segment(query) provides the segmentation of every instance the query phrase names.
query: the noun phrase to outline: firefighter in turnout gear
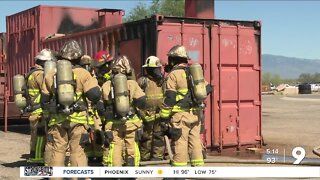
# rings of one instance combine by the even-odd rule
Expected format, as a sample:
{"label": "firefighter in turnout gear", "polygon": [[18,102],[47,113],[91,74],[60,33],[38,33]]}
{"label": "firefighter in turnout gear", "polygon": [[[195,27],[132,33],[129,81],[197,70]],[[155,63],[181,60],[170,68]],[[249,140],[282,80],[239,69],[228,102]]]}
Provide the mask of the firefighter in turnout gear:
{"label": "firefighter in turnout gear", "polygon": [[[112,72],[111,66],[114,58],[106,51],[100,50],[102,51],[97,52],[92,62],[91,61],[91,66],[94,72],[95,77],[97,77],[98,82],[101,87],[105,82],[106,82],[111,80]],[[106,158],[108,155],[108,151],[109,147],[108,138],[105,138],[105,119],[104,115],[99,116],[99,113],[96,113],[96,116],[100,117],[101,125],[100,129],[102,130],[102,136],[101,140],[103,145],[102,146],[102,161],[101,161],[105,166],[106,162]],[[110,135],[112,133],[107,131],[106,135]],[[104,143],[107,142],[106,144]]]}
{"label": "firefighter in turnout gear", "polygon": [[[101,133],[102,133],[101,129],[101,125],[102,123],[100,117],[97,112],[95,108],[94,108],[91,103],[87,98],[88,104],[87,115],[90,120],[88,121],[93,121],[94,122],[94,126],[90,126],[90,144],[86,145],[85,148],[85,152],[88,158],[88,162],[91,163],[101,163],[103,154]],[[92,66],[91,67],[92,61],[93,61],[91,57],[87,55],[83,55],[81,58],[80,62],[80,66],[84,68],[91,73],[92,76],[94,76]]]}
{"label": "firefighter in turnout gear", "polygon": [[111,78],[112,73],[111,66],[113,61],[113,57],[106,51],[102,51],[104,50],[97,52],[93,60],[92,62],[91,60],[91,66],[99,83],[99,84],[101,87],[104,83],[105,82]]}
{"label": "firefighter in turnout gear", "polygon": [[[199,116],[202,110],[198,104],[197,100],[194,98],[194,94],[204,94],[201,100],[202,102],[209,92],[211,92],[211,85],[207,84],[204,79],[198,80],[202,86],[201,92],[197,88],[198,93],[194,91],[196,86],[192,86],[190,80],[191,73],[190,72],[190,67],[188,64],[188,58],[187,52],[184,46],[177,45],[171,48],[167,55],[168,55],[168,65],[164,68],[169,73],[166,78],[165,85],[165,96],[161,107],[160,114],[162,121],[167,127],[166,131],[168,135],[172,140],[174,145],[173,154],[174,152],[173,160],[171,163],[172,166],[186,166],[190,158],[191,166],[200,166],[204,165],[203,154],[203,150],[200,135],[201,124],[203,116]],[[202,68],[200,68],[198,74],[202,74],[203,78]]]}
{"label": "firefighter in turnout gear", "polygon": [[56,60],[54,56],[52,51],[48,49],[43,49],[35,58],[35,66],[31,68],[30,72],[26,74],[25,78],[27,87],[27,99],[28,105],[25,109],[25,112],[31,112],[29,117],[31,133],[30,148],[30,158],[27,162],[44,163],[44,153],[46,141],[46,124],[45,119],[47,115],[43,111],[40,105],[41,92],[41,87],[43,80],[44,73],[43,69],[46,61],[54,61]]}
{"label": "firefighter in turnout gear", "polygon": [[52,72],[45,76],[44,82],[42,85],[42,91],[41,106],[49,111],[51,115],[48,125],[49,127],[48,134],[50,142],[53,146],[53,150],[51,160],[48,166],[64,166],[65,156],[66,151],[69,144],[70,150],[70,158],[71,166],[88,166],[87,158],[84,149],[85,145],[90,143],[90,140],[88,130],[94,123],[92,119],[88,118],[87,109],[87,99],[94,105],[101,99],[101,92],[96,79],[86,70],[80,66],[79,66],[82,55],[82,50],[77,41],[71,40],[64,44],[60,51],[60,59],[57,63],[57,72]]}
{"label": "firefighter in turnout gear", "polygon": [[102,112],[106,122],[105,129],[105,146],[110,148],[108,153],[104,153],[103,162],[106,166],[122,166],[124,162],[126,166],[139,166],[140,158],[140,154],[138,144],[141,134],[140,130],[143,123],[136,113],[136,108],[143,109],[145,108],[146,100],[145,94],[136,81],[127,79],[127,75],[132,75],[132,69],[129,61],[126,56],[120,56],[114,60],[111,66],[112,72],[111,80],[104,83],[102,87],[102,96],[106,111]]}
{"label": "firefighter in turnout gear", "polygon": [[151,56],[146,59],[145,64],[142,66],[147,74],[138,79],[139,86],[143,89],[145,93],[147,98],[146,105],[146,109],[141,111],[144,126],[143,127],[143,134],[141,138],[140,144],[140,148],[141,160],[145,161],[150,160],[162,160],[164,155],[165,142],[164,141],[164,133],[160,125],[160,117],[159,112],[160,108],[163,98],[163,87],[162,87],[164,79],[163,75],[161,72],[161,67],[160,58],[153,56]]}

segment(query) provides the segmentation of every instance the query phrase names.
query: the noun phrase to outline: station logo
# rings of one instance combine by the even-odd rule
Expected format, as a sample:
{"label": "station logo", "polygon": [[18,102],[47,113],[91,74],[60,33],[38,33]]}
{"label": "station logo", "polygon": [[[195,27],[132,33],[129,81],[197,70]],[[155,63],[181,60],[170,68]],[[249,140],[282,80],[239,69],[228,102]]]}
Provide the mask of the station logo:
{"label": "station logo", "polygon": [[53,169],[52,167],[42,166],[26,166],[28,167],[24,167],[24,176],[52,176],[53,174]]}

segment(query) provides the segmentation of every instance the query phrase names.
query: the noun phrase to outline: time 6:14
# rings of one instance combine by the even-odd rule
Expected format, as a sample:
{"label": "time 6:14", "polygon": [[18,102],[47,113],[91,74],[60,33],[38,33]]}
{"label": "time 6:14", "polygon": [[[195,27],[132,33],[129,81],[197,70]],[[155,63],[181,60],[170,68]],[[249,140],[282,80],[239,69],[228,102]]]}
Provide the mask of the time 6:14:
{"label": "time 6:14", "polygon": [[266,154],[278,154],[279,153],[279,149],[266,149]]}

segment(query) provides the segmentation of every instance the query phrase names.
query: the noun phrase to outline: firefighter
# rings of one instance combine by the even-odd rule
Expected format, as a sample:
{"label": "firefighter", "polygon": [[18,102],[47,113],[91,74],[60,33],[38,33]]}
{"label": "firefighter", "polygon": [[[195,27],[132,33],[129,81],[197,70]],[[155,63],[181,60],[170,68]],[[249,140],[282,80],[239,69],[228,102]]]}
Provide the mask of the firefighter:
{"label": "firefighter", "polygon": [[94,72],[100,86],[102,86],[105,82],[111,78],[112,73],[111,69],[111,65],[113,61],[113,57],[106,51],[101,50],[95,54],[95,56],[92,62],[91,61],[91,66]]}
{"label": "firefighter", "polygon": [[[96,110],[92,105],[90,101],[87,98],[88,106],[87,112],[88,114],[88,118],[89,118],[91,119],[89,120],[94,122],[94,126],[90,126],[89,134],[90,132],[90,144],[86,145],[85,147],[85,151],[88,158],[88,162],[91,163],[100,163],[102,160],[103,151],[102,147],[101,130],[101,120]],[[92,62],[92,58],[88,55],[83,55],[80,60],[80,66],[90,72],[93,77],[95,77],[92,66],[91,67]]]}
{"label": "firefighter", "polygon": [[90,125],[93,125],[93,120],[87,117],[87,98],[94,106],[101,99],[101,92],[96,79],[86,70],[79,65],[82,54],[82,50],[77,41],[71,40],[64,44],[60,51],[60,59],[57,63],[57,73],[53,72],[45,76],[44,82],[42,86],[42,91],[41,106],[52,114],[48,124],[49,128],[48,133],[48,138],[53,145],[53,150],[51,160],[48,166],[64,166],[65,156],[68,145],[70,146],[70,158],[71,166],[88,166],[87,158],[83,147],[90,142],[88,131]]}
{"label": "firefighter", "polygon": [[[45,133],[46,125],[45,119],[46,114],[44,114],[42,109],[40,105],[40,96],[41,98],[40,92],[44,74],[43,68],[46,61],[51,61],[51,60],[55,61],[56,59],[53,53],[50,49],[43,49],[35,58],[35,66],[31,68],[28,74],[26,74],[27,96],[29,106],[24,110],[27,112],[31,112],[29,118],[31,131],[30,150],[30,157],[28,162],[40,163],[44,163],[44,154],[46,139],[46,131]],[[50,150],[48,148],[47,152],[48,154]]]}
{"label": "firefighter", "polygon": [[[201,139],[200,134],[202,119],[198,118],[198,114],[201,114],[202,110],[193,96],[203,93],[198,89],[194,89],[189,80],[191,75],[188,63],[189,58],[186,50],[184,46],[177,45],[171,48],[168,53],[168,65],[166,65],[165,69],[168,73],[165,83],[165,93],[162,105],[161,106],[160,114],[162,121],[165,125],[168,136],[172,139],[174,146],[173,150],[174,154],[171,164],[173,166],[186,166],[189,161],[188,155],[190,154],[191,166],[200,166],[204,165]],[[211,91],[211,85],[207,84],[203,78],[197,81],[203,84],[201,91],[204,91],[204,95],[201,100],[202,101]],[[202,68],[200,68],[201,72],[197,72],[203,76]]]}
{"label": "firefighter", "polygon": [[126,166],[139,166],[140,158],[140,154],[138,144],[138,140],[140,139],[142,122],[136,113],[136,108],[144,109],[146,101],[146,96],[135,80],[128,80],[127,76],[132,75],[132,69],[129,61],[126,56],[120,56],[113,61],[111,66],[112,70],[112,75],[111,80],[105,82],[102,87],[102,95],[105,106],[105,110],[103,115],[105,118],[106,123],[105,128],[105,144],[109,149],[107,156],[102,157],[106,166],[123,166],[123,155],[125,156],[124,161]]}
{"label": "firefighter", "polygon": [[142,66],[147,74],[138,79],[138,84],[144,91],[147,97],[146,110],[141,112],[143,121],[143,134],[140,143],[140,148],[141,160],[145,161],[150,160],[156,161],[163,160],[165,143],[164,142],[164,133],[161,128],[160,123],[160,117],[159,112],[160,108],[163,98],[163,87],[162,87],[164,80],[163,74],[161,72],[161,67],[160,58],[153,56],[151,56],[146,59],[145,64]]}

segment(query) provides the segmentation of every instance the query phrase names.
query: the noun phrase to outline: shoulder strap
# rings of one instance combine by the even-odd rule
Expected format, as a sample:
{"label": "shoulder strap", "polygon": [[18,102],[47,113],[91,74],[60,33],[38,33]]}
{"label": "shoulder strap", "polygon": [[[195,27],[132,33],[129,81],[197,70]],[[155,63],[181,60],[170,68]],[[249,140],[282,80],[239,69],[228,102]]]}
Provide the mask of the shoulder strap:
{"label": "shoulder strap", "polygon": [[39,68],[32,67],[30,71],[29,72],[25,74],[25,79],[27,82],[32,73],[36,72],[37,71],[43,71],[43,69],[39,69]]}

